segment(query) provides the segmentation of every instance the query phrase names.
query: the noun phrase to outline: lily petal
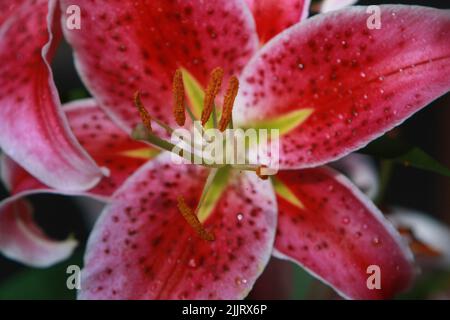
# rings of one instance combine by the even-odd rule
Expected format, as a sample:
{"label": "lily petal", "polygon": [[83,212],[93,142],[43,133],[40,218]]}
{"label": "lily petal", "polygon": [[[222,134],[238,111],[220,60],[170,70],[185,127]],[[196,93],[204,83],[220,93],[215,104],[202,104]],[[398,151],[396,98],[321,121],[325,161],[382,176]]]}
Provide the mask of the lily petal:
{"label": "lily petal", "polygon": [[428,247],[439,255],[430,257],[425,255],[421,256],[421,252],[417,252],[416,258],[423,266],[430,267],[440,268],[448,270],[450,266],[450,250],[449,246],[450,240],[450,228],[442,222],[432,218],[430,215],[409,208],[397,207],[393,207],[388,210],[389,213],[387,217],[398,229],[410,229],[411,232],[414,239],[409,239],[414,247],[414,241],[418,241]]}
{"label": "lily petal", "polygon": [[257,48],[257,38],[250,11],[242,0],[221,0],[213,1],[191,0],[187,1],[181,0],[172,1],[160,0],[146,1],[142,0],[107,2],[103,1],[63,0],[61,6],[63,13],[69,5],[79,5],[82,11],[82,23],[81,30],[64,30],[66,38],[74,48],[77,67],[84,82],[101,106],[126,130],[132,129],[140,120],[133,104],[133,95],[139,89],[142,93],[143,103],[147,106],[152,116],[171,125],[176,125],[172,115],[172,80],[175,70],[181,67],[187,69],[205,88],[210,71],[217,67],[224,68],[227,77],[239,73]]}
{"label": "lily petal", "polygon": [[345,7],[350,6],[355,4],[359,1],[357,0],[324,0],[321,5],[320,8],[320,12],[324,13],[341,9]]}
{"label": "lily petal", "polygon": [[[71,127],[77,139],[98,164],[108,169],[109,175],[104,177],[97,186],[90,190],[82,193],[104,199],[108,197],[137,169],[156,154],[156,150],[147,145],[133,140],[122,130],[114,124],[92,99],[86,99],[73,102],[63,106]],[[2,178],[12,195],[31,190],[46,190],[51,189],[35,178],[11,159],[5,156],[1,161]],[[65,194],[74,195],[81,194],[78,192],[60,192]]]}
{"label": "lily petal", "polygon": [[[413,278],[412,253],[391,224],[383,217],[381,212],[355,187],[346,178],[327,168],[317,168],[295,171],[282,171],[277,177],[295,196],[297,203],[277,193],[279,211],[277,236],[275,244],[276,256],[289,259],[304,267],[314,275],[331,286],[344,297],[356,299],[382,299],[390,298],[410,285]],[[369,278],[374,273],[368,271],[370,266],[378,266],[380,271],[380,288],[371,290],[368,286]]]}
{"label": "lily petal", "polygon": [[265,43],[278,34],[293,25],[308,17],[310,5],[310,0],[246,0],[253,14],[256,24],[259,37],[261,43]]}
{"label": "lily petal", "polygon": [[136,172],[115,194],[114,199],[99,219],[89,240],[82,279],[81,299],[235,299],[245,297],[269,260],[275,234],[276,206],[274,194],[269,182],[260,180],[255,174],[244,173],[231,180],[203,225],[207,230],[215,235],[215,240],[210,242],[201,239],[177,209],[177,197],[182,196],[193,209],[198,203],[203,185],[207,178],[208,169],[197,166],[172,164],[169,154],[163,154]]}
{"label": "lily petal", "polygon": [[78,191],[92,188],[101,178],[102,174],[100,169],[78,143],[68,127],[67,122],[60,108],[59,98],[55,87],[49,65],[49,61],[55,50],[61,34],[58,23],[59,18],[55,11],[56,1],[39,1],[24,0],[16,1],[0,19],[0,58],[1,62],[0,67],[0,146],[3,151],[36,177],[52,187],[67,191]]}
{"label": "lily petal", "polygon": [[379,191],[379,177],[376,165],[374,159],[367,155],[355,153],[353,153],[331,164],[332,167],[345,174],[363,193],[371,199],[375,199]]}
{"label": "lily petal", "polygon": [[123,131],[116,126],[96,104],[94,100],[88,99],[74,102],[64,106],[65,111],[75,135],[97,162],[109,168],[110,175],[104,178],[95,188],[84,192],[80,192],[53,190],[32,176],[9,157],[3,155],[0,159],[1,178],[13,196],[0,203],[0,228],[8,228],[0,237],[0,252],[12,259],[31,266],[40,267],[48,266],[67,258],[73,250],[74,240],[69,240],[62,242],[52,241],[41,233],[33,231],[39,228],[33,224],[29,211],[31,210],[22,199],[32,194],[48,193],[72,195],[83,195],[104,201],[139,167],[154,155],[153,149],[144,144],[134,141]]}
{"label": "lily petal", "polygon": [[347,9],[317,16],[287,30],[263,48],[244,70],[241,81],[243,87],[236,103],[236,119],[243,125],[276,117],[300,110],[307,111],[308,117],[295,128],[282,136],[280,143],[280,167],[293,169],[317,166],[339,158],[363,146],[399,124],[432,101],[450,90],[450,43],[447,38],[450,27],[450,11],[415,6],[385,5],[380,7],[382,25],[381,30],[368,29],[366,7],[351,7]]}
{"label": "lily petal", "polygon": [[32,218],[32,208],[28,202],[18,198],[14,197],[0,203],[0,252],[9,258],[33,267],[47,267],[64,260],[70,256],[77,245],[77,241],[71,238],[64,241],[57,241],[49,238],[43,232],[34,222]]}
{"label": "lily petal", "polygon": [[145,163],[157,155],[158,151],[154,148],[146,144],[134,140],[116,125],[107,115],[103,110],[98,107],[98,103],[91,99],[72,102],[64,106],[70,125],[75,135],[80,143],[94,159],[98,165],[108,169],[109,175],[103,178],[97,186],[88,192],[98,195],[109,196],[134,172]]}
{"label": "lily petal", "polygon": [[20,2],[18,1],[14,1],[10,2],[4,2],[0,3],[0,26],[9,18],[11,14],[13,14],[20,4]]}

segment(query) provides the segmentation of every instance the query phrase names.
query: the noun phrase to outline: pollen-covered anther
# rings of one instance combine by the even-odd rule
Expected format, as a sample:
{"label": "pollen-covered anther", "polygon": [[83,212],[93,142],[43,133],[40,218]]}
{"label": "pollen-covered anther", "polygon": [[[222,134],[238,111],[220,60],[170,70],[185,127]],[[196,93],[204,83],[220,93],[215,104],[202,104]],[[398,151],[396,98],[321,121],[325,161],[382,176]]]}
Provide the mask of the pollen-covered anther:
{"label": "pollen-covered anther", "polygon": [[215,99],[221,88],[224,72],[222,68],[219,67],[214,69],[211,73],[209,82],[205,93],[203,110],[201,118],[202,123],[203,127],[208,121],[210,117],[213,110],[214,106]]}
{"label": "pollen-covered anther", "polygon": [[223,104],[222,115],[219,124],[219,130],[223,132],[225,130],[232,119],[232,115],[234,103],[239,89],[239,80],[234,76],[230,78],[226,95],[225,95]]}
{"label": "pollen-covered anther", "polygon": [[178,208],[181,213],[190,226],[194,229],[201,239],[208,241],[214,241],[215,239],[215,235],[205,229],[193,211],[187,204],[182,196],[181,196],[177,198],[178,202]]}
{"label": "pollen-covered anther", "polygon": [[141,99],[141,95],[139,91],[138,90],[135,94],[134,99],[134,103],[136,107],[137,107],[142,121],[144,125],[149,132],[152,132],[152,124],[151,126],[152,119],[150,115],[144,106]]}
{"label": "pollen-covered anther", "polygon": [[173,82],[173,93],[174,103],[173,108],[174,116],[176,121],[179,126],[184,126],[186,120],[185,109],[185,93],[183,81],[182,71],[179,69],[177,69],[174,75]]}

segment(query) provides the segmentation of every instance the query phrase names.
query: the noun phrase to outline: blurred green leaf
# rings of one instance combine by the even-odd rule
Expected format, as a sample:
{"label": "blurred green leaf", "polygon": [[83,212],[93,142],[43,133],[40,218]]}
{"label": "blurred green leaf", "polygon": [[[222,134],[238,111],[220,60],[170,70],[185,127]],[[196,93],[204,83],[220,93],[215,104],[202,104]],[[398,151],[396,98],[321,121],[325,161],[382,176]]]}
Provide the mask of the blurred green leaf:
{"label": "blurred green leaf", "polygon": [[450,169],[440,163],[421,149],[411,145],[403,141],[385,136],[384,136],[369,144],[368,146],[358,152],[379,158],[393,161],[405,165],[432,172],[448,177],[450,177]]}
{"label": "blurred green leaf", "polygon": [[69,300],[76,298],[76,290],[69,290],[66,285],[67,278],[71,275],[66,273],[68,265],[75,265],[82,266],[82,253],[78,251],[72,258],[53,267],[44,269],[25,268],[7,279],[0,284],[0,300],[24,299],[27,300]]}
{"label": "blurred green leaf", "polygon": [[435,271],[431,272],[427,272],[418,278],[415,284],[411,289],[397,297],[399,299],[432,299],[433,295],[438,294],[443,291],[448,291],[450,288],[450,271]]}
{"label": "blurred green leaf", "polygon": [[300,300],[308,299],[307,298],[307,296],[309,292],[311,285],[315,280],[310,274],[300,267],[296,265],[295,264],[294,277],[294,286],[293,299]]}
{"label": "blurred green leaf", "polygon": [[88,92],[83,88],[78,88],[70,90],[67,94],[67,97],[66,102],[68,102],[76,100],[88,98],[90,96]]}

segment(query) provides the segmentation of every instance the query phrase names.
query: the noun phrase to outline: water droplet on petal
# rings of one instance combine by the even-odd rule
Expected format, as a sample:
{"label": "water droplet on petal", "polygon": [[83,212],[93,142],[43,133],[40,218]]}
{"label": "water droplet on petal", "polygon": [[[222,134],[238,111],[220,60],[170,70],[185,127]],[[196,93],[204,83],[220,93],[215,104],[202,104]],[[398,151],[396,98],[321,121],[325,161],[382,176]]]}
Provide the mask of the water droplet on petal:
{"label": "water droplet on petal", "polygon": [[346,216],[344,218],[343,216],[342,222],[343,224],[348,225],[350,222],[350,218]]}
{"label": "water droplet on petal", "polygon": [[237,214],[237,219],[238,221],[242,221],[243,219],[244,218],[242,213],[238,213],[240,214]]}
{"label": "water droplet on petal", "polygon": [[363,72],[361,72],[360,75],[363,79],[364,78],[366,77],[366,74]]}
{"label": "water droplet on petal", "polygon": [[195,268],[197,266],[196,262],[194,258],[191,258],[188,263],[189,266],[193,268]]}
{"label": "water droplet on petal", "polygon": [[381,243],[380,239],[378,237],[374,237],[372,240],[372,244],[375,246],[379,246]]}
{"label": "water droplet on petal", "polygon": [[151,284],[150,289],[152,291],[157,291],[160,286],[163,283],[159,280],[156,280]]}

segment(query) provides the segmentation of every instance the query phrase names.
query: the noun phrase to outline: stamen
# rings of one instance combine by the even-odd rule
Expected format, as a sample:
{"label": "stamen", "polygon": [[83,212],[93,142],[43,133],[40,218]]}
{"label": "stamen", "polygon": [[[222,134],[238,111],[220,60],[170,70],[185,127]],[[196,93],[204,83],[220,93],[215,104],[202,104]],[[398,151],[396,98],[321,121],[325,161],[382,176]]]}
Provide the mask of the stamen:
{"label": "stamen", "polygon": [[263,175],[261,171],[263,170],[261,169],[267,169],[267,166],[263,165],[261,166],[260,166],[256,169],[256,173],[259,178],[263,180],[266,180],[270,177],[267,175]]}
{"label": "stamen", "polygon": [[152,119],[150,115],[144,106],[141,99],[141,95],[139,91],[137,91],[134,97],[134,101],[135,105],[138,109],[140,116],[145,127],[151,134],[152,131],[152,127],[151,123]]}
{"label": "stamen", "polygon": [[223,78],[224,72],[222,68],[219,67],[214,69],[211,73],[209,82],[205,93],[204,102],[204,106],[201,118],[202,123],[203,127],[208,121],[213,111],[215,98],[219,92],[221,87]]}
{"label": "stamen", "polygon": [[440,257],[442,256],[442,252],[424,243],[417,238],[412,229],[405,227],[401,226],[397,228],[399,233],[403,236],[409,237],[409,244],[410,248],[414,254],[419,255],[430,257]]}
{"label": "stamen", "polygon": [[222,115],[219,124],[219,130],[223,132],[226,129],[232,118],[232,113],[235,99],[237,95],[239,88],[239,83],[238,79],[234,76],[230,78],[226,95],[224,99],[223,106]]}
{"label": "stamen", "polygon": [[189,224],[203,240],[209,241],[213,241],[215,240],[215,236],[204,228],[198,218],[193,211],[187,204],[182,196],[179,196],[177,200],[178,200],[178,207],[181,213],[185,219]]}
{"label": "stamen", "polygon": [[179,126],[184,126],[186,120],[185,109],[185,102],[184,104],[185,93],[182,75],[182,71],[179,69],[177,69],[174,76],[173,81],[173,88],[174,106],[173,110],[174,112],[174,116],[176,121]]}

